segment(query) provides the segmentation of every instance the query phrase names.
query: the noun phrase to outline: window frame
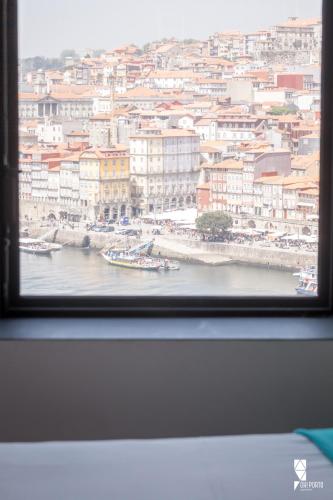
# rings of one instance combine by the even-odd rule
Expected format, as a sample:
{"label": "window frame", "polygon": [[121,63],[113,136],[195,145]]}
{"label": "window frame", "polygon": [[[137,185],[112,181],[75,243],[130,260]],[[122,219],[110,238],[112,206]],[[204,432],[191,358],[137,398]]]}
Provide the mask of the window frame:
{"label": "window frame", "polygon": [[319,298],[287,297],[236,297],[148,296],[72,297],[68,296],[54,297],[48,296],[20,297],[19,292],[19,252],[18,248],[19,226],[18,169],[18,58],[17,0],[1,0],[2,18],[1,49],[1,98],[0,111],[2,123],[1,146],[2,157],[0,214],[1,220],[1,304],[2,314],[7,317],[20,316],[127,316],[131,314],[138,316],[219,316],[296,315],[332,314],[333,258],[333,177],[332,172],[333,144],[332,131],[333,115],[333,63],[330,56],[333,52],[333,1],[323,0],[323,23],[321,113],[320,209],[319,228],[320,239],[318,260]]}

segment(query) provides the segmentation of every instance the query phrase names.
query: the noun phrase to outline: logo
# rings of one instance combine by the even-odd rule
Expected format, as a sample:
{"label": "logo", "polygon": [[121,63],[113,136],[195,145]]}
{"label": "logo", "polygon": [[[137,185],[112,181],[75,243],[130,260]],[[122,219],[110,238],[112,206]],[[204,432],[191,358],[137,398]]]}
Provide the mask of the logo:
{"label": "logo", "polygon": [[323,489],[324,486],[322,481],[307,481],[307,459],[294,459],[294,471],[298,479],[299,480],[294,480],[294,492],[298,489],[301,491],[311,491],[315,489]]}
{"label": "logo", "polygon": [[299,481],[295,480],[294,483],[294,491],[296,490],[300,483],[300,481],[306,481],[306,473],[307,463],[305,459],[295,459],[294,462],[294,470],[296,474],[299,479]]}

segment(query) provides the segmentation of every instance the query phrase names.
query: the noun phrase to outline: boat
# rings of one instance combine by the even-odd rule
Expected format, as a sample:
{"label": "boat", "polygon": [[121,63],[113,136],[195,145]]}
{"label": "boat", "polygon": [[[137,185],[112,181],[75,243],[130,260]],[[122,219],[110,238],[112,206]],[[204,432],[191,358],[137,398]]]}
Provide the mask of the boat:
{"label": "boat", "polygon": [[180,266],[179,262],[175,261],[172,261],[168,259],[162,259],[160,260],[161,264],[161,269],[167,271],[176,270],[180,270]]}
{"label": "boat", "polygon": [[302,269],[301,271],[292,274],[294,275],[292,276],[299,277],[300,281],[311,280],[316,280],[318,275],[317,266],[313,265]]}
{"label": "boat", "polygon": [[112,249],[101,254],[104,259],[110,264],[115,266],[133,269],[137,269],[153,271],[158,271],[161,266],[160,260],[149,257],[135,255],[130,253],[129,251],[116,251]]}
{"label": "boat", "polygon": [[154,240],[150,240],[150,241],[143,242],[139,244],[136,246],[129,248],[128,251],[130,255],[145,255],[150,256],[154,245]]}
{"label": "boat", "polygon": [[20,238],[19,241],[19,249],[24,252],[27,253],[38,255],[49,255],[51,254],[52,250],[51,246],[47,243],[43,241],[38,240],[31,238]]}
{"label": "boat", "polygon": [[[45,242],[46,243],[50,246],[52,252],[53,251],[58,251],[62,249],[63,247],[63,245],[58,243],[55,243],[55,239],[58,231],[58,229],[52,229],[52,230],[39,237],[37,241]],[[52,241],[47,242],[46,239],[51,239]]]}
{"label": "boat", "polygon": [[29,236],[29,228],[27,227],[23,227],[25,228],[20,229],[19,234],[20,237],[24,238],[28,238]]}
{"label": "boat", "polygon": [[317,297],[318,295],[318,284],[317,280],[313,279],[313,280],[300,281],[300,282],[297,288],[296,286],[296,291],[298,295],[300,295],[310,297]]}
{"label": "boat", "polygon": [[49,246],[52,252],[53,251],[58,251],[62,249],[64,245],[56,243],[52,243],[46,242]]}

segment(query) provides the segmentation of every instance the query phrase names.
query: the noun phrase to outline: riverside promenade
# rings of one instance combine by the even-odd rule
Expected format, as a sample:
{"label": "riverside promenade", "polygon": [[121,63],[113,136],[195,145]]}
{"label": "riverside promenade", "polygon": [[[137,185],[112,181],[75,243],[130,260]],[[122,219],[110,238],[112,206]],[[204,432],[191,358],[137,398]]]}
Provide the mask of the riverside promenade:
{"label": "riverside promenade", "polygon": [[161,256],[214,265],[220,265],[232,263],[245,264],[289,270],[294,270],[316,264],[317,255],[313,252],[303,252],[298,249],[282,249],[274,246],[264,247],[257,244],[246,243],[242,244],[230,243],[220,243],[206,242],[195,240],[173,238],[160,236],[155,239],[154,252],[160,252]]}
{"label": "riverside promenade", "polygon": [[[192,263],[214,265],[225,265],[233,263],[240,263],[286,270],[294,270],[316,264],[317,256],[315,252],[302,251],[298,248],[281,249],[272,244],[268,246],[258,242],[249,242],[241,244],[232,243],[220,243],[208,242],[187,238],[170,233],[163,235],[152,235],[150,228],[143,228],[143,240],[154,239],[154,245],[153,254],[163,257]],[[103,233],[78,229],[62,228],[53,230],[39,227],[30,229],[30,237],[40,237],[49,231],[50,235],[49,239],[67,246],[76,247],[84,246],[85,237],[89,236],[90,248],[100,250],[112,244],[126,242],[134,245],[140,242],[138,238],[128,237],[113,233]]]}

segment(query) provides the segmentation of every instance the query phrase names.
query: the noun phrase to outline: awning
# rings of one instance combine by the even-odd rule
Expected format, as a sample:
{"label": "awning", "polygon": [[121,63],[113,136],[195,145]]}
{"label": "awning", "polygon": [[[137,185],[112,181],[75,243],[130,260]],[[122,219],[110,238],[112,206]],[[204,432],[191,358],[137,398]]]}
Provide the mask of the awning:
{"label": "awning", "polygon": [[160,220],[169,220],[180,223],[185,223],[183,224],[190,223],[194,223],[198,215],[197,213],[197,209],[193,208],[190,208],[190,209],[170,211],[162,212],[164,213],[154,215],[150,217],[151,219]]}
{"label": "awning", "polygon": [[318,243],[318,238],[314,236],[305,235],[301,235],[299,239],[307,243]]}
{"label": "awning", "polygon": [[228,231],[231,232],[233,234],[239,234],[248,235],[250,236],[257,235],[262,233],[262,231],[257,231],[256,229],[250,228],[232,228],[232,229]]}
{"label": "awning", "polygon": [[315,204],[314,203],[306,202],[299,202],[298,201],[297,206],[304,207],[311,207],[311,208],[315,207]]}
{"label": "awning", "polygon": [[281,238],[282,240],[287,241],[293,241],[298,240],[300,239],[299,235],[295,234],[290,234],[292,235],[287,235]]}
{"label": "awning", "polygon": [[269,236],[271,236],[275,238],[280,238],[286,235],[286,232],[273,231],[269,231]]}
{"label": "awning", "polygon": [[319,216],[317,215],[308,215],[307,218],[307,220],[319,220]]}

